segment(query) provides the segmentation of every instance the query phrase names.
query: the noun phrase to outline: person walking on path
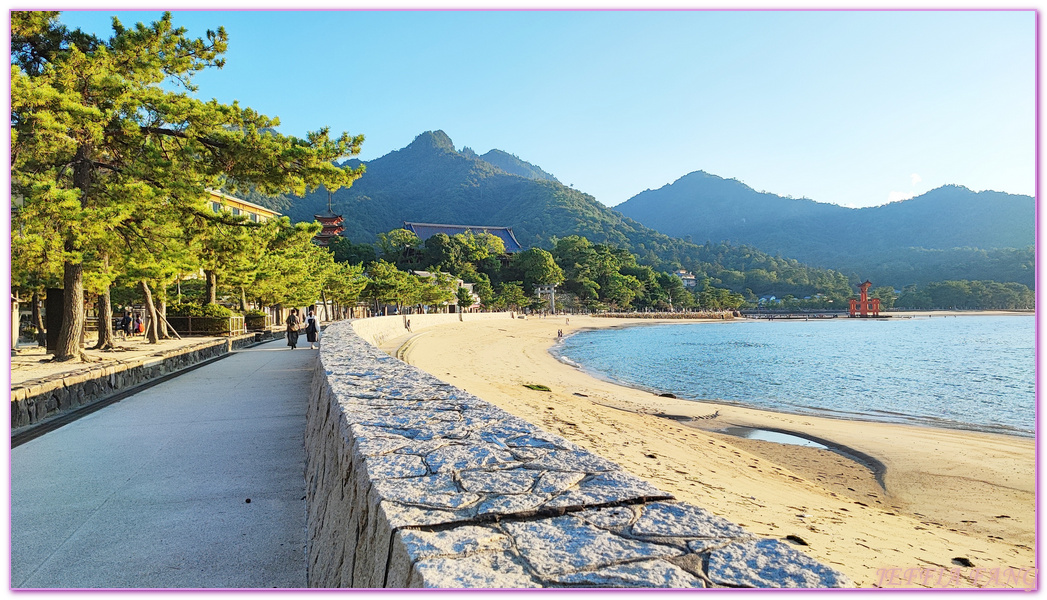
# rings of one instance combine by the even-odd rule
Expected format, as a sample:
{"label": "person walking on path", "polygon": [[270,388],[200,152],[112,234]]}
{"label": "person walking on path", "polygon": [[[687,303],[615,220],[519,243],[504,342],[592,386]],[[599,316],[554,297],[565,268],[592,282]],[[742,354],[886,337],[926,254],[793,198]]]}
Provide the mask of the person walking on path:
{"label": "person walking on path", "polygon": [[134,319],[132,326],[132,335],[136,335],[142,333],[144,330],[143,326],[143,322],[140,315],[135,314]]}
{"label": "person walking on path", "polygon": [[318,341],[319,329],[318,321],[313,307],[310,307],[307,314],[305,331],[307,339],[310,343],[310,349],[315,349],[315,345]]}
{"label": "person walking on path", "polygon": [[297,346],[301,321],[299,317],[299,312],[297,308],[292,308],[289,315],[286,320],[286,333],[288,342],[287,344],[293,351]]}
{"label": "person walking on path", "polygon": [[133,320],[130,315],[130,313],[125,311],[124,315],[120,322],[120,329],[125,339],[130,335],[131,331],[131,327]]}

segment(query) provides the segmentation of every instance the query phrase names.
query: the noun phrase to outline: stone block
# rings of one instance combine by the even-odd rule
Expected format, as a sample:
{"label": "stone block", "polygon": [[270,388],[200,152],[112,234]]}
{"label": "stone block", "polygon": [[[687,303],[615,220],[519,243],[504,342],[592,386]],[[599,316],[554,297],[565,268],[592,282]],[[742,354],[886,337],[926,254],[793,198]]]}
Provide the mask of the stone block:
{"label": "stone block", "polygon": [[408,587],[447,588],[518,589],[543,587],[542,583],[533,577],[520,557],[508,552],[493,552],[472,555],[458,558],[434,558],[421,560],[415,564]]}
{"label": "stone block", "polygon": [[398,535],[407,553],[415,560],[437,557],[449,557],[462,556],[483,551],[496,551],[511,550],[512,540],[507,534],[492,526],[463,525],[452,529],[435,531],[413,530],[401,530]]}
{"label": "stone block", "polygon": [[623,530],[630,525],[636,518],[636,514],[632,507],[624,506],[591,509],[580,512],[574,515],[598,527],[618,532]]}
{"label": "stone block", "polygon": [[632,526],[631,533],[638,537],[676,537],[699,538],[733,538],[747,536],[746,532],[738,526],[699,507],[685,504],[657,502],[643,506],[640,510],[640,516]]}
{"label": "stone block", "polygon": [[597,569],[593,571],[584,571],[549,577],[549,581],[562,585],[577,586],[640,588],[700,588],[705,587],[703,582],[688,572],[671,563],[661,560],[645,560]]}
{"label": "stone block", "polygon": [[708,574],[712,581],[718,584],[741,587],[808,588],[849,587],[853,584],[842,574],[823,565],[777,540],[763,539],[731,544],[711,552],[708,561]]}
{"label": "stone block", "polygon": [[648,558],[667,558],[683,554],[680,550],[667,546],[627,539],[595,527],[576,517],[568,515],[559,517],[530,521],[512,521],[503,523],[503,528],[513,537],[516,547],[521,555],[540,577],[548,577],[591,570]]}

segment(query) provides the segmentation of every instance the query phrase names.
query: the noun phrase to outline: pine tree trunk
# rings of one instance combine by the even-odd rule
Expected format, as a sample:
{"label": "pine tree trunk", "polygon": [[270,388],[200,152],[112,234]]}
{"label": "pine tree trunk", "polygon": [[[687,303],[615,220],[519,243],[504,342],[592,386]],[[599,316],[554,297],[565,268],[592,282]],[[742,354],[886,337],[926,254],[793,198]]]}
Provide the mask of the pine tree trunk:
{"label": "pine tree trunk", "polygon": [[148,316],[148,323],[146,327],[146,335],[149,343],[154,344],[158,343],[158,323],[157,312],[153,301],[151,289],[146,281],[142,279],[141,285],[145,298],[145,304]]}
{"label": "pine tree trunk", "polygon": [[[83,263],[73,263],[65,260],[63,267],[63,322],[56,339],[54,360],[61,361],[80,359],[82,355],[80,343],[86,319],[84,309]],[[90,156],[92,150],[86,146],[79,146],[73,164],[73,185],[81,192],[80,201],[82,207],[89,193],[93,163]],[[64,251],[71,253],[77,251],[73,239],[67,236],[64,242]]]}
{"label": "pine tree trunk", "polygon": [[205,270],[205,304],[217,304],[217,273],[213,270]]}
{"label": "pine tree trunk", "polygon": [[166,319],[166,299],[161,299],[158,303],[158,311],[161,318],[158,319],[159,331],[159,337],[162,339],[170,339],[171,336]]}
{"label": "pine tree trunk", "polygon": [[[54,360],[59,361],[65,361],[79,359],[82,353],[79,344],[85,320],[84,303],[83,268],[82,264],[66,262],[64,266],[63,282],[64,286],[63,303],[64,320],[57,336]],[[73,251],[72,244],[67,242],[67,250]]]}
{"label": "pine tree trunk", "polygon": [[324,313],[324,320],[327,321],[329,320],[327,302],[325,291],[324,289],[321,289],[321,299],[323,303]]}
{"label": "pine tree trunk", "polygon": [[112,309],[110,293],[110,288],[107,287],[102,293],[98,294],[97,302],[98,310],[98,341],[96,345],[93,349],[98,350],[108,350],[113,349],[115,344],[114,333],[112,327]]}
{"label": "pine tree trunk", "polygon": [[40,303],[41,303],[41,295],[39,290],[34,290],[32,296],[32,321],[37,330],[37,338],[38,346],[42,347],[46,347],[46,335]]}
{"label": "pine tree trunk", "polygon": [[245,313],[248,309],[248,305],[246,297],[246,292],[244,286],[239,286],[241,292],[239,301],[241,313]]}

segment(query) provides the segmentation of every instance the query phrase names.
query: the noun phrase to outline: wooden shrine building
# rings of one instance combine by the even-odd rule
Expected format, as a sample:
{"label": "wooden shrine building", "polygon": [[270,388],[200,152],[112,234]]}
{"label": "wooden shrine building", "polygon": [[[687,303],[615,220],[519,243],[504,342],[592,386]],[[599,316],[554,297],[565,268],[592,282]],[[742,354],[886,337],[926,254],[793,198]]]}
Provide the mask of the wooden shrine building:
{"label": "wooden shrine building", "polygon": [[441,233],[451,236],[462,233],[471,232],[475,234],[485,233],[493,235],[503,240],[506,254],[510,254],[523,251],[522,247],[515,237],[510,227],[490,226],[473,226],[408,222],[404,221],[404,229],[415,233],[422,242],[432,236]]}
{"label": "wooden shrine building", "polygon": [[328,206],[326,213],[316,214],[313,216],[323,227],[321,231],[314,236],[313,240],[317,245],[325,247],[329,245],[330,240],[345,230],[341,225],[344,220],[342,216],[333,213],[331,193],[329,191]]}

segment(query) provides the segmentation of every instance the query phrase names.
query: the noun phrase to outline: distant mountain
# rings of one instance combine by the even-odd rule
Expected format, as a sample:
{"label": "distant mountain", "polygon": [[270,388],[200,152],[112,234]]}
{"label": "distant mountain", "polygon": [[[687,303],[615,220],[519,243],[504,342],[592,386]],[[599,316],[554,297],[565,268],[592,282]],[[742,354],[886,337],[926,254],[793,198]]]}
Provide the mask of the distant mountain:
{"label": "distant mountain", "polygon": [[507,173],[521,176],[529,179],[544,180],[558,182],[557,178],[536,165],[523,160],[515,155],[497,149],[493,149],[483,155],[478,155],[470,148],[466,147],[461,150],[463,156],[482,160],[499,168]]}
{"label": "distant mountain", "polygon": [[862,278],[874,277],[896,286],[946,279],[993,279],[1034,285],[1033,255],[1035,204],[1033,197],[989,191],[976,193],[962,186],[943,186],[912,199],[875,207],[857,209],[758,192],[736,180],[696,171],[656,190],[647,190],[615,207],[622,214],[669,235],[700,241],[729,241],[735,244],[747,244],[769,253],[779,253],[813,265],[840,270]]}
{"label": "distant mountain", "polygon": [[[377,234],[401,227],[405,221],[468,225],[510,226],[522,245],[550,247],[552,238],[579,234],[597,243],[609,243],[632,251],[644,263],[664,270],[680,266],[711,278],[711,282],[756,295],[772,293],[802,296],[818,293],[851,294],[849,283],[843,275],[822,269],[811,269],[791,259],[770,256],[750,248],[718,244],[701,246],[670,237],[646,227],[597,202],[593,197],[553,180],[513,174],[470,151],[457,152],[451,140],[442,130],[422,133],[408,146],[366,163],[366,173],[350,188],[334,192],[332,201],[334,212],[345,216],[343,235],[355,243],[376,241]],[[279,210],[295,221],[313,221],[315,214],[326,211],[328,193],[322,189],[303,198],[275,198],[253,197],[247,199]],[[759,270],[757,278],[746,278],[745,271]],[[507,153],[498,151],[494,158],[498,160]]]}

